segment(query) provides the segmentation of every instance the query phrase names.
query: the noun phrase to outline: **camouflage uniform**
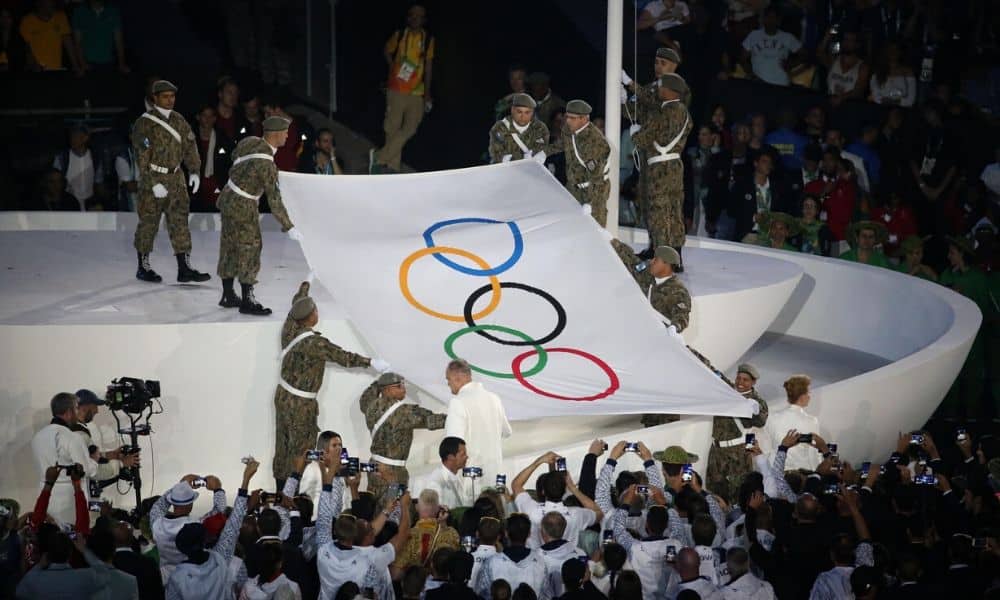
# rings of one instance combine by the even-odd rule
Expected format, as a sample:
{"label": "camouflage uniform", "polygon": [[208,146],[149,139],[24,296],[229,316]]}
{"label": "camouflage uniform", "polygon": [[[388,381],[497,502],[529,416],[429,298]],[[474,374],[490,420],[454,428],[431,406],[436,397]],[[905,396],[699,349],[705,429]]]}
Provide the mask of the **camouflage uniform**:
{"label": "camouflage uniform", "polygon": [[[329,361],[345,367],[368,367],[371,363],[369,358],[347,351],[334,344],[317,332],[301,327],[293,318],[287,317],[283,326],[281,340],[284,355],[281,362],[281,381],[296,392],[290,391],[280,384],[276,389],[274,398],[276,423],[275,450],[273,461],[273,473],[276,478],[282,478],[291,472],[293,457],[314,446],[319,430],[317,425],[318,407],[316,395],[323,382],[324,372]],[[292,304],[307,295],[308,287],[302,286],[293,298]],[[311,334],[289,347],[297,337],[307,332]]]}
{"label": "camouflage uniform", "polygon": [[552,115],[561,109],[565,109],[566,105],[566,101],[550,90],[542,100],[537,100],[537,104],[535,110],[535,119],[536,119],[547,125],[551,122]]}
{"label": "camouflage uniform", "polygon": [[[651,121],[651,115],[657,113],[661,102],[658,98],[658,84],[656,80],[648,84],[638,87],[633,97],[623,105],[626,115],[635,114],[631,116],[634,123],[645,125]],[[638,208],[641,216],[645,217],[648,213],[648,193],[646,155],[644,151],[636,147],[638,176]]]}
{"label": "camouflage uniform", "polygon": [[686,233],[683,212],[683,165],[680,154],[692,127],[690,116],[682,101],[674,100],[663,102],[661,108],[633,137],[634,144],[646,155],[648,209],[645,216],[652,247],[663,245],[679,248],[684,244]]}
{"label": "camouflage uniform", "polygon": [[[132,128],[131,141],[135,157],[138,176],[138,198],[136,206],[139,221],[134,238],[134,247],[140,254],[149,254],[152,250],[162,214],[166,214],[168,234],[175,254],[191,252],[191,239],[188,221],[190,202],[184,174],[179,168],[182,163],[190,173],[200,173],[201,163],[194,134],[186,120],[176,111],[171,111],[170,116],[166,117],[154,107],[138,119]],[[167,189],[167,197],[156,198],[151,188],[160,183]],[[180,139],[175,138],[173,133],[153,119],[165,122],[177,133]]]}
{"label": "camouflage uniform", "polygon": [[607,225],[607,201],[610,189],[608,160],[610,153],[610,147],[604,135],[593,124],[589,123],[575,133],[571,133],[568,128],[564,128],[557,150],[566,153],[566,163],[567,190],[582,204],[590,204],[593,218],[603,227]]}
{"label": "camouflage uniform", "polygon": [[519,160],[525,158],[525,153],[515,140],[515,135],[520,139],[529,152],[533,154],[544,149],[548,142],[549,134],[548,128],[544,123],[533,119],[523,133],[519,133],[510,117],[505,117],[494,124],[489,133],[489,154],[491,164],[502,162],[504,155],[510,155],[512,160]]}
{"label": "camouflage uniform", "polygon": [[[736,501],[739,487],[745,475],[753,470],[751,455],[745,449],[744,431],[740,428],[764,427],[768,416],[768,405],[759,395],[754,387],[742,396],[755,400],[760,407],[759,413],[747,419],[718,416],[714,417],[712,431],[713,443],[710,450],[706,472],[706,487],[730,502]],[[731,446],[721,448],[720,443],[733,442]]]}
{"label": "camouflage uniform", "polygon": [[[260,257],[262,244],[258,210],[259,195],[265,194],[272,213],[281,225],[282,231],[289,231],[293,226],[282,203],[280,191],[277,184],[278,170],[272,159],[252,158],[240,161],[241,157],[253,154],[264,154],[273,157],[273,150],[262,138],[250,136],[240,141],[233,153],[233,165],[229,173],[229,181],[222,191],[218,203],[222,219],[218,275],[223,278],[238,278],[242,284],[255,284],[260,267]],[[244,193],[253,197],[245,197]]]}
{"label": "camouflage uniform", "polygon": [[444,428],[446,415],[436,413],[403,400],[395,401],[380,395],[378,382],[373,382],[363,393],[360,399],[360,407],[370,431],[389,408],[398,402],[404,403],[387,418],[373,435],[370,449],[373,462],[379,462],[379,471],[368,475],[368,491],[372,493],[376,499],[381,499],[390,485],[398,483],[409,484],[409,475],[405,466],[389,465],[378,459],[383,458],[395,461],[405,461],[408,457],[412,442],[414,429],[423,429],[436,430]]}

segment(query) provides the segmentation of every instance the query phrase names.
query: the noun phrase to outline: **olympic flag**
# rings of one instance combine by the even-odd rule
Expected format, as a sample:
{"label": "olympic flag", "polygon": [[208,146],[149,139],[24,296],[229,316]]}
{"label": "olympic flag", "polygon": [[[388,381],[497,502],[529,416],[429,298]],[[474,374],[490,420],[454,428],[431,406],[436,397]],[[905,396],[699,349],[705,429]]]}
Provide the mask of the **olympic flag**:
{"label": "olympic flag", "polygon": [[451,357],[464,357],[472,366],[475,378],[500,396],[511,419],[527,419],[557,415],[655,413],[749,416],[751,405],[693,357],[678,338],[670,335],[594,221],[544,168],[531,160],[443,172],[386,176],[324,176],[281,173],[280,186],[291,218],[304,235],[303,250],[311,266],[376,353],[421,389],[446,402],[451,397],[445,382],[445,368]]}

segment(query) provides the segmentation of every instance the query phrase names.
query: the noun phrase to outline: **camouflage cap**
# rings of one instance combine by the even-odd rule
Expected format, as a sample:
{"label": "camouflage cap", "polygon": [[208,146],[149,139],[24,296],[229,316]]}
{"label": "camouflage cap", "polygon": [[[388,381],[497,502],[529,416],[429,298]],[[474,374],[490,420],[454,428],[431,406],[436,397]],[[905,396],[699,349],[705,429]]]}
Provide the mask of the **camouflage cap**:
{"label": "camouflage cap", "polygon": [[680,264],[680,256],[675,249],[669,246],[658,246],[654,252],[654,257],[659,259],[664,262],[671,265],[676,265]]}
{"label": "camouflage cap", "polygon": [[666,47],[661,47],[656,50],[656,57],[659,58],[668,60],[676,64],[681,64],[681,59],[679,55],[674,49]]}
{"label": "camouflage cap", "polygon": [[590,115],[592,111],[591,105],[585,101],[580,99],[575,99],[568,102],[565,108],[565,113],[580,115]]}
{"label": "camouflage cap", "polygon": [[533,84],[548,84],[551,79],[547,73],[543,72],[532,72],[525,78],[525,82],[530,85]]}
{"label": "camouflage cap", "polygon": [[755,381],[759,379],[759,373],[755,366],[751,364],[747,363],[743,363],[738,366],[737,373],[744,373],[750,376]]}
{"label": "camouflage cap", "polygon": [[153,95],[165,92],[177,92],[178,88],[172,83],[166,80],[159,80],[154,82],[152,86],[152,91]]}
{"label": "camouflage cap", "polygon": [[524,107],[533,109],[536,108],[536,102],[531,96],[525,93],[514,93],[511,98],[511,107]]}
{"label": "camouflage cap", "polygon": [[294,302],[288,314],[290,318],[300,321],[308,317],[317,308],[313,298],[306,296]]}
{"label": "camouflage cap", "polygon": [[406,380],[400,375],[393,372],[385,372],[380,375],[377,381],[378,387],[386,387],[402,383]]}
{"label": "camouflage cap", "polygon": [[668,447],[661,452],[654,453],[654,458],[668,465],[682,465],[697,462],[699,458],[697,455],[688,452],[681,446],[675,445]]}
{"label": "camouflage cap", "polygon": [[683,78],[675,73],[669,73],[662,75],[659,79],[659,86],[662,88],[668,89],[678,93],[678,94],[682,94],[688,90],[688,86]]}
{"label": "camouflage cap", "polygon": [[275,132],[286,131],[291,123],[291,120],[278,116],[271,116],[263,120],[262,125],[263,132]]}

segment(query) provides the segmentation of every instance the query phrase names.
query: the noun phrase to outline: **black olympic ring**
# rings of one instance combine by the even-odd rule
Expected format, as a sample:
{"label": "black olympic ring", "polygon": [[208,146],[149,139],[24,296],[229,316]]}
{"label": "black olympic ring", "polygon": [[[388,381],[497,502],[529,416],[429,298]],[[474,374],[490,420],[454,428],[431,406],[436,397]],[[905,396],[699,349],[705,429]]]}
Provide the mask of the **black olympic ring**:
{"label": "black olympic ring", "polygon": [[[566,326],[567,321],[565,309],[552,295],[542,290],[526,284],[514,282],[501,282],[499,287],[518,289],[532,293],[542,297],[552,305],[557,314],[557,323],[553,330],[546,336],[536,340],[514,341],[502,340],[483,330],[477,330],[475,333],[490,340],[503,345],[518,346],[541,346],[551,341],[560,335]],[[463,312],[466,323],[471,327],[477,326],[472,312],[476,301],[483,295],[491,290],[491,284],[487,284],[473,292],[466,301]]]}

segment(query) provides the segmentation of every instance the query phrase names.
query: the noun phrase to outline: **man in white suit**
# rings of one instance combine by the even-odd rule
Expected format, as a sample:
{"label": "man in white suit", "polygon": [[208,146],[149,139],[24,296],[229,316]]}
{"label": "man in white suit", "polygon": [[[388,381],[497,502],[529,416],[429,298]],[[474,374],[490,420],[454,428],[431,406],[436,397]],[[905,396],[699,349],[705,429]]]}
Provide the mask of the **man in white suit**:
{"label": "man in white suit", "polygon": [[470,452],[467,465],[483,468],[483,481],[490,486],[503,465],[502,440],[510,436],[512,431],[500,398],[495,394],[486,390],[481,383],[472,381],[472,371],[467,361],[460,359],[450,361],[446,370],[446,379],[453,396],[449,404],[445,426],[445,435],[471,441]]}

